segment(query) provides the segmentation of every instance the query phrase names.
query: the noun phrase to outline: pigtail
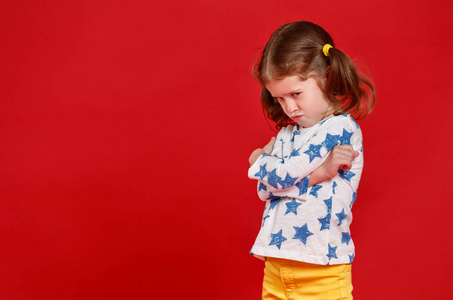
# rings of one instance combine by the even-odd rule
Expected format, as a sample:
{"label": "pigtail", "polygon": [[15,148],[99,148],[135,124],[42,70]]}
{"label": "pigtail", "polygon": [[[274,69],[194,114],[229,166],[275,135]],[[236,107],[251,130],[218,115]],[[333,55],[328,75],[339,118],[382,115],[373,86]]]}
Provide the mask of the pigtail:
{"label": "pigtail", "polygon": [[358,72],[350,58],[344,53],[342,51],[332,47],[329,51],[329,56],[326,58],[330,60],[330,67],[327,71],[327,77],[326,92],[331,102],[337,103],[336,114],[349,113],[356,119],[360,120],[366,117],[374,108],[376,100],[374,88],[370,80]]}

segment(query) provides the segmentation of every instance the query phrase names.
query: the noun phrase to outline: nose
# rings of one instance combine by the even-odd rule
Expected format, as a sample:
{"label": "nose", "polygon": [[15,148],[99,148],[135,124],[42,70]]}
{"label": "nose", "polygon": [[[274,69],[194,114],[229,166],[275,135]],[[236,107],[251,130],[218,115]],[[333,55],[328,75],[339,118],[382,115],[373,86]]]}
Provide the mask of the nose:
{"label": "nose", "polygon": [[299,110],[296,102],[292,99],[287,99],[286,102],[287,108],[287,112],[289,113],[293,113]]}

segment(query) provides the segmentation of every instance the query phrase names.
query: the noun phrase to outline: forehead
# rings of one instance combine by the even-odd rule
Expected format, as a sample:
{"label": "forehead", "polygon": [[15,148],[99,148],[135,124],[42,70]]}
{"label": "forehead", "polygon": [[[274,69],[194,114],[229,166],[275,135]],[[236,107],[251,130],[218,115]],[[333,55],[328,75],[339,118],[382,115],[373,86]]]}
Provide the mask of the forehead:
{"label": "forehead", "polygon": [[303,79],[296,75],[291,76],[287,76],[282,79],[270,80],[265,86],[268,91],[274,96],[278,94],[288,94],[307,87],[311,85],[312,81],[314,81],[314,77],[310,77],[307,79]]}

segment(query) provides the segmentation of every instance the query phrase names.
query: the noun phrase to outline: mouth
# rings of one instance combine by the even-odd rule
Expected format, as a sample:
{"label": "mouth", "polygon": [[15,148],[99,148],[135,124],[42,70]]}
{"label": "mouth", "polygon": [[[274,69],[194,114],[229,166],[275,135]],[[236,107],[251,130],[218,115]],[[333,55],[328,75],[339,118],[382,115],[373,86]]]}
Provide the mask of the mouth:
{"label": "mouth", "polygon": [[297,115],[290,118],[292,119],[292,120],[296,122],[297,122],[303,117],[301,115]]}

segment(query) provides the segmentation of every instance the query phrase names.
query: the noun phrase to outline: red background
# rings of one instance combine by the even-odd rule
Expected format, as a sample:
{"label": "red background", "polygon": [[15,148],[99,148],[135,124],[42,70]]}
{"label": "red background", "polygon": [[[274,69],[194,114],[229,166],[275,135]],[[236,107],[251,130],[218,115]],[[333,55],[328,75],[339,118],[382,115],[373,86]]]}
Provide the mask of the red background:
{"label": "red background", "polygon": [[0,123],[0,299],[260,299],[263,263],[248,254],[260,225],[263,203],[256,197],[255,183],[247,178],[248,156],[253,149],[263,146],[274,133],[267,127],[258,103],[259,87],[251,76],[252,65],[274,29],[283,23],[304,19],[319,23],[333,36],[337,46],[368,68],[376,85],[377,105],[370,117],[360,123],[364,134],[366,164],[354,211],[352,230],[357,252],[353,267],[354,295],[357,299],[445,299],[451,284],[453,238],[450,147],[452,143],[451,34],[452,1],[357,1],[226,1],[194,0],[143,1],[137,0],[68,1],[20,0],[0,3],[1,62]]}

